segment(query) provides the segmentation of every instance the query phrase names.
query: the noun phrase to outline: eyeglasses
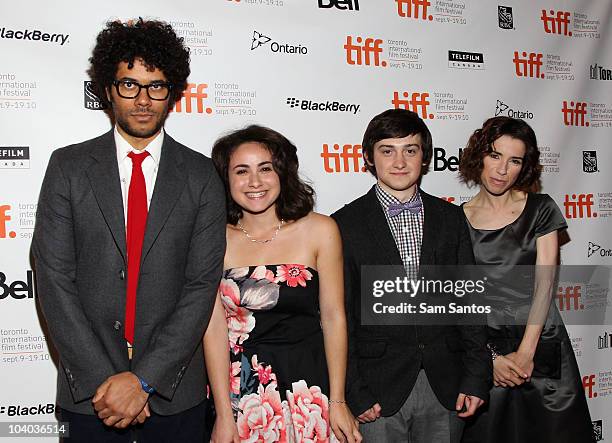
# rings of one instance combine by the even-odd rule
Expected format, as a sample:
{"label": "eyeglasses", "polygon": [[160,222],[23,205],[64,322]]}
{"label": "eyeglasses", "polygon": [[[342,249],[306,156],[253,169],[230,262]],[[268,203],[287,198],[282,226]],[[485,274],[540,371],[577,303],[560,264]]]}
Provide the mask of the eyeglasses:
{"label": "eyeglasses", "polygon": [[168,83],[159,82],[146,85],[142,85],[132,80],[114,80],[113,83],[119,96],[123,98],[130,99],[137,98],[143,88],[146,89],[148,97],[152,100],[162,101],[168,98],[172,85]]}

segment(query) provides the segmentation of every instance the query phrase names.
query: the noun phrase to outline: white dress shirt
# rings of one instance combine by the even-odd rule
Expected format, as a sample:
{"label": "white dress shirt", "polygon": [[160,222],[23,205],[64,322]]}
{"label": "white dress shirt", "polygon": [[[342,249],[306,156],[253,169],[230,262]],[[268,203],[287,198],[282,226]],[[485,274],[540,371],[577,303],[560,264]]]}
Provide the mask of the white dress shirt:
{"label": "white dress shirt", "polygon": [[[118,131],[115,125],[114,133],[114,137],[116,145],[119,174],[121,186],[124,214],[124,219],[127,226],[127,204],[132,171],[132,161],[128,156],[129,152],[142,153],[133,148]],[[153,139],[145,149],[150,155],[142,162],[142,169],[145,180],[147,196],[147,207],[149,208],[156,180],[164,137],[163,128],[158,135]]]}

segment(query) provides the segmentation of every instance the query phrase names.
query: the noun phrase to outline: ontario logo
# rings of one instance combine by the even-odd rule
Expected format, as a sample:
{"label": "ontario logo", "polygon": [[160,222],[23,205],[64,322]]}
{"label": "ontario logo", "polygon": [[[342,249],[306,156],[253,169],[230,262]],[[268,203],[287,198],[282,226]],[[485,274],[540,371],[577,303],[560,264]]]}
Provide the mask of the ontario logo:
{"label": "ontario logo", "polygon": [[301,110],[308,111],[337,112],[346,112],[356,114],[359,112],[360,106],[359,104],[350,104],[337,101],[330,101],[328,100],[322,101],[306,99],[300,99],[293,97],[288,97],[285,103],[292,109],[297,108]]}
{"label": "ontario logo", "polygon": [[270,37],[255,30],[253,32],[251,46],[251,52],[262,47],[268,47],[272,53],[279,54],[285,54],[306,55],[308,52],[308,48],[300,44],[296,45],[285,43],[280,43],[274,40]]}
{"label": "ontario logo", "polygon": [[587,258],[589,258],[595,255],[603,257],[612,257],[612,249],[608,248],[605,248],[600,245],[593,242],[589,241],[587,251]]}
{"label": "ontario logo", "polygon": [[512,107],[501,100],[497,99],[495,112],[495,116],[504,115],[514,118],[518,118],[526,120],[530,120],[534,118],[534,114],[528,110],[517,110]]}

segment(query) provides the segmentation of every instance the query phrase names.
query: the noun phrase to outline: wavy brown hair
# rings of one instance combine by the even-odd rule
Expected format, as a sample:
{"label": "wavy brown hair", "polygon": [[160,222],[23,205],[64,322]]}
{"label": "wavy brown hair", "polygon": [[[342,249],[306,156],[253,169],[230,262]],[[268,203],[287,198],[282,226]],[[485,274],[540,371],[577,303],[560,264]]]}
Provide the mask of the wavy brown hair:
{"label": "wavy brown hair", "polygon": [[525,191],[533,190],[540,178],[542,167],[539,161],[540,154],[535,133],[531,127],[523,120],[504,116],[500,116],[487,119],[481,128],[476,130],[470,137],[466,147],[463,152],[459,167],[459,179],[470,187],[481,183],[481,173],[483,169],[483,158],[493,151],[493,144],[496,140],[505,135],[524,142],[526,149],[521,171],[513,187]]}
{"label": "wavy brown hair", "polygon": [[272,154],[272,167],[279,177],[280,185],[280,193],[276,203],[276,214],[279,219],[288,220],[296,220],[305,216],[314,209],[314,191],[312,187],[300,179],[298,172],[299,163],[296,146],[280,133],[269,128],[257,125],[251,125],[245,128],[230,133],[217,140],[213,147],[211,157],[218,172],[225,185],[226,193],[228,222],[235,225],[242,216],[242,208],[232,199],[229,187],[229,176],[228,172],[231,155],[242,144],[251,142],[263,145]]}

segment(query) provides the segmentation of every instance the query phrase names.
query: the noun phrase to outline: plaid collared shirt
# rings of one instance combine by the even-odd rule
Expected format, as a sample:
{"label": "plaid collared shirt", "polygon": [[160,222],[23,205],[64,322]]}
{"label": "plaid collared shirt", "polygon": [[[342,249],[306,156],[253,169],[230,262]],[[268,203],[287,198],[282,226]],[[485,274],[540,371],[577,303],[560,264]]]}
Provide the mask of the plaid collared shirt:
{"label": "plaid collared shirt", "polygon": [[[381,205],[402,260],[405,269],[409,277],[416,277],[420,260],[420,255],[423,235],[424,213],[424,208],[416,214],[406,210],[395,216],[391,217],[388,212],[389,205],[393,203],[402,203],[398,199],[391,195],[381,188],[379,184],[376,184],[375,191],[378,199]],[[416,191],[409,201],[421,200],[418,187]]]}

